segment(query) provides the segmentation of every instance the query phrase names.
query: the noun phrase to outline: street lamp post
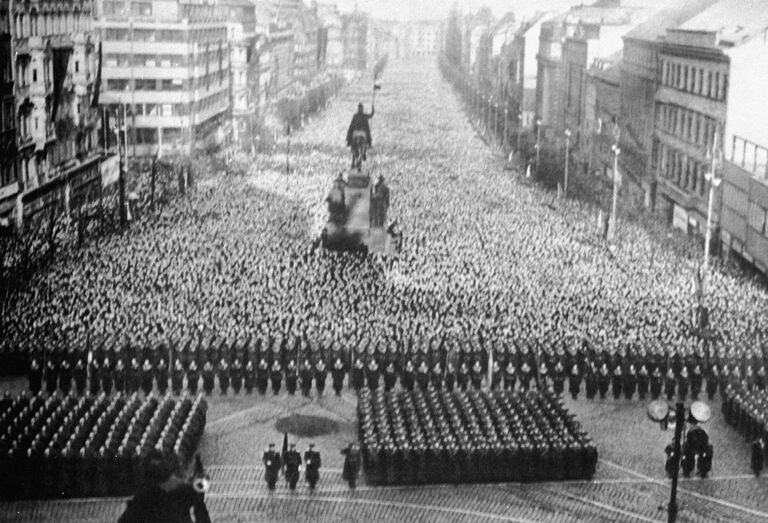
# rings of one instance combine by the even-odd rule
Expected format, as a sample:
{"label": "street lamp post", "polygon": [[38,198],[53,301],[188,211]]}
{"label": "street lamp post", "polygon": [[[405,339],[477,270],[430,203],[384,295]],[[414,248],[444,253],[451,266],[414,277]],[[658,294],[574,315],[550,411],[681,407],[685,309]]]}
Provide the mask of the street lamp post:
{"label": "street lamp post", "polygon": [[564,198],[567,198],[568,183],[569,165],[569,152],[571,132],[569,129],[566,129],[564,134],[565,134],[566,149],[565,160],[564,183],[563,191]]}
{"label": "street lamp post", "polygon": [[714,159],[712,163],[713,171],[705,174],[705,178],[710,184],[708,207],[707,220],[705,239],[704,261],[703,272],[703,286],[705,290],[708,277],[710,252],[710,245],[712,237],[712,218],[714,202],[714,196],[716,188],[722,183],[722,178],[715,177],[714,172]]}
{"label": "street lamp post", "polygon": [[537,130],[536,153],[536,172],[538,176],[540,165],[540,160],[541,138],[541,127],[542,123],[541,119],[536,119]]}
{"label": "street lamp post", "polygon": [[508,139],[508,98],[505,97],[504,108],[504,119],[503,132],[502,147],[506,147]]}
{"label": "street lamp post", "polygon": [[705,174],[705,178],[710,184],[705,242],[705,246],[703,270],[703,295],[705,291],[708,275],[710,252],[710,246],[712,234],[712,218],[714,202],[714,194],[716,189],[722,182],[722,178],[716,177],[716,171],[719,166],[721,151],[718,144],[719,138],[719,130],[717,127],[714,134],[713,145],[711,152],[711,160],[710,171]]}
{"label": "street lamp post", "polygon": [[518,115],[517,125],[516,144],[516,153],[520,156],[521,145],[522,123],[523,114],[521,111]]}
{"label": "street lamp post", "polygon": [[614,134],[615,142],[610,149],[614,152],[613,173],[613,189],[611,213],[609,224],[609,240],[613,241],[615,238],[617,230],[617,211],[619,191],[619,183],[618,158],[621,151],[619,147],[620,130],[617,125],[614,129]]}

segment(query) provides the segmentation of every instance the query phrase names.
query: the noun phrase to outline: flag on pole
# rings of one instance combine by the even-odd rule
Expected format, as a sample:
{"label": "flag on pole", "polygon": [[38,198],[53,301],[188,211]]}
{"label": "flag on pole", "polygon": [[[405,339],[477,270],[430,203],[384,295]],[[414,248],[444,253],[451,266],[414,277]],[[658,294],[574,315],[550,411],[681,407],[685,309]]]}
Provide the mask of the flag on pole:
{"label": "flag on pole", "polygon": [[385,68],[388,62],[388,54],[386,54],[378,60],[374,67],[373,74],[374,82],[377,81],[380,75]]}

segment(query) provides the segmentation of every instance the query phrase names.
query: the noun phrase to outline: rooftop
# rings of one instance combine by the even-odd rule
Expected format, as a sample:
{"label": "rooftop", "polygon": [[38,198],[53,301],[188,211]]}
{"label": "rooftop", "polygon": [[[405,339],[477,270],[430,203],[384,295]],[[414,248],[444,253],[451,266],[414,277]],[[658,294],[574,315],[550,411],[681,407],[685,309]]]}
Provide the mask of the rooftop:
{"label": "rooftop", "polygon": [[676,28],[702,11],[718,1],[719,0],[670,0],[668,7],[664,8],[630,31],[625,37],[631,39],[654,41],[664,36],[667,28]]}
{"label": "rooftop", "polygon": [[681,30],[700,31],[709,31],[717,33],[717,45],[724,46],[737,45],[757,34],[768,29],[768,2],[764,0],[720,0],[715,3],[680,26]]}

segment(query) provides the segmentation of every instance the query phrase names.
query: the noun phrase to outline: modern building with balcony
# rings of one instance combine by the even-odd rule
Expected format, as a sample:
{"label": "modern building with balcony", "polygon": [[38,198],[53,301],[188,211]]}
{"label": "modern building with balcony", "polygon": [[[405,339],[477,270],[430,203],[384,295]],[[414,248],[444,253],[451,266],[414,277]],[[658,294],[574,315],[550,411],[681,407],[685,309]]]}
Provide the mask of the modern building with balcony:
{"label": "modern building with balcony", "polygon": [[102,36],[104,57],[102,102],[112,115],[124,110],[128,115],[128,154],[132,156],[148,156],[170,154],[184,154],[207,145],[224,143],[230,135],[230,62],[227,26],[227,10],[206,0],[153,0],[149,1],[113,0],[99,0],[96,25]]}
{"label": "modern building with balcony", "polygon": [[[668,30],[659,45],[659,63],[660,85],[656,93],[655,128],[653,149],[657,188],[657,206],[667,215],[674,225],[695,234],[704,234],[707,222],[710,182],[705,175],[711,171],[713,151],[716,160],[722,150],[726,158],[739,160],[738,144],[768,144],[768,129],[765,124],[768,114],[768,104],[763,93],[768,89],[768,76],[755,72],[768,70],[768,13],[762,5],[745,0],[720,0],[676,28]],[[715,191],[714,222],[718,221],[719,191]],[[745,171],[752,172],[751,164],[745,164]],[[743,161],[750,161],[748,153]],[[751,158],[761,158],[758,153]]]}

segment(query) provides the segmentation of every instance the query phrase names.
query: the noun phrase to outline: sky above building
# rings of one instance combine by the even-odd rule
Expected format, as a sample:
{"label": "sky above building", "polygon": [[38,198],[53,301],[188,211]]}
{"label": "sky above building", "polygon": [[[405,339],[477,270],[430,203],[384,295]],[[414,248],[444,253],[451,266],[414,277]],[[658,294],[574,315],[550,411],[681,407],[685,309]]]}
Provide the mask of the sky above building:
{"label": "sky above building", "polygon": [[541,10],[559,9],[582,3],[589,3],[589,0],[459,0],[455,2],[451,0],[336,0],[339,7],[342,12],[353,10],[356,4],[360,10],[376,18],[405,20],[434,19],[445,19],[454,3],[464,12],[473,12],[484,6],[488,6],[497,18],[501,18],[504,14],[510,11],[523,15]]}

